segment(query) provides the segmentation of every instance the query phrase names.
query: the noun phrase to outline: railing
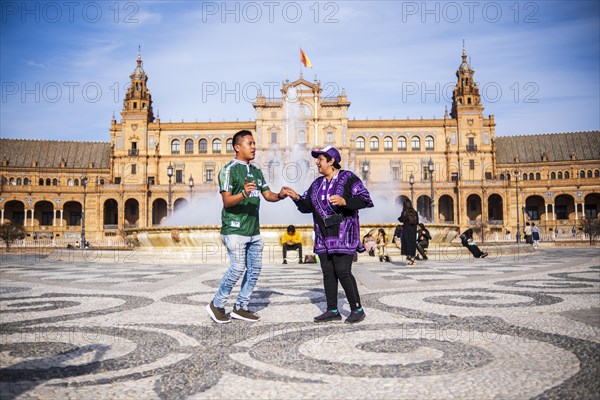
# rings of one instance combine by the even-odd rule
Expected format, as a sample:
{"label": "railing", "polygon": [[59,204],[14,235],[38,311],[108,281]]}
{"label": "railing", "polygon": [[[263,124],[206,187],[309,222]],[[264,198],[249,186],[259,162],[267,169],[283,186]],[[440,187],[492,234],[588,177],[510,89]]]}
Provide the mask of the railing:
{"label": "railing", "polygon": [[476,152],[477,150],[477,145],[466,145],[466,150],[469,152]]}
{"label": "railing", "polygon": [[128,151],[128,155],[131,156],[137,156],[139,154],[139,150],[137,149],[129,149]]}
{"label": "railing", "polygon": [[118,229],[118,224],[116,225],[103,225],[103,228],[106,230],[114,230]]}

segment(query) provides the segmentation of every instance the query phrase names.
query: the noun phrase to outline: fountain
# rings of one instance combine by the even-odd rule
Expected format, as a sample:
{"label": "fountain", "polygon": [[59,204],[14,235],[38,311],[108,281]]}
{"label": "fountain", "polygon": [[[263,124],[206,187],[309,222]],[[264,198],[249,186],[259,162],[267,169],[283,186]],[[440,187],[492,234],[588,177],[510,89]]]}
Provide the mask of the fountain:
{"label": "fountain", "polygon": [[[221,198],[216,192],[208,196],[202,196],[178,210],[159,227],[128,229],[127,233],[143,249],[164,250],[182,249],[223,254],[220,236],[220,213],[222,206]],[[305,114],[295,87],[289,87],[285,97],[285,132],[283,147],[277,146],[268,147],[257,156],[256,163],[260,165],[272,191],[278,191],[281,186],[290,186],[299,193],[303,193],[318,175],[314,161],[307,146]],[[312,246],[313,234],[312,215],[299,213],[291,200],[269,203],[263,200],[260,211],[261,233],[267,246],[273,248],[274,255],[280,253],[279,239],[289,224],[295,224],[308,250]],[[374,228],[384,228],[390,237],[393,233],[397,219],[401,212],[401,206],[385,197],[372,194],[372,198],[376,207],[360,211],[362,235]],[[457,235],[458,227],[450,225],[428,225],[434,243],[448,243]],[[402,192],[401,184],[386,185],[386,191],[396,193]],[[342,166],[346,169],[354,170],[348,160],[342,160]]]}

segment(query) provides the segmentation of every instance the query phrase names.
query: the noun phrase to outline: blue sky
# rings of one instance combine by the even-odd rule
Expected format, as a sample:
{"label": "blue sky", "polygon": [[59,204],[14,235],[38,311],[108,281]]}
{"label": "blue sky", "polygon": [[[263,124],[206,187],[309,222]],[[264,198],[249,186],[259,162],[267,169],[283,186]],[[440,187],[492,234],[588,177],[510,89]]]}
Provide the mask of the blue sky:
{"label": "blue sky", "polygon": [[495,114],[497,135],[549,133],[600,129],[600,7],[597,1],[463,1],[449,2],[397,1],[311,1],[203,2],[179,1],[105,2],[97,1],[1,2],[0,73],[1,86],[0,133],[1,138],[109,141],[109,125],[113,111],[119,120],[124,93],[140,47],[154,103],[162,121],[229,121],[255,119],[252,103],[259,86],[265,95],[278,95],[284,79],[295,80],[300,74],[299,47],[304,49],[314,66],[304,70],[304,77],[311,81],[318,77],[326,95],[337,95],[344,87],[351,102],[349,117],[358,119],[442,117],[450,99],[464,42],[483,97],[484,115]]}

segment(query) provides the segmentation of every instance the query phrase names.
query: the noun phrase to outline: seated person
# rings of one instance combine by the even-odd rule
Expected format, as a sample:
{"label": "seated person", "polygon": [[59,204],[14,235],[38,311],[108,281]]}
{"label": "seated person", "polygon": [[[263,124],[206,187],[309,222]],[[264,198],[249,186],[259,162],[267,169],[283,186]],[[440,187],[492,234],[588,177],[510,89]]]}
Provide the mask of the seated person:
{"label": "seated person", "polygon": [[384,229],[380,228],[378,231],[378,233],[376,241],[376,245],[380,262],[387,261],[391,261],[389,255],[388,255],[386,247],[388,243],[388,239]]}
{"label": "seated person", "polygon": [[299,263],[302,264],[302,244],[300,234],[296,230],[294,225],[289,225],[281,240],[282,248],[283,246],[283,264],[287,264],[287,250],[299,250]]}
{"label": "seated person", "polygon": [[[427,254],[427,249],[429,245],[429,242],[432,238],[429,232],[422,222],[417,227],[417,249],[423,260],[428,260]],[[421,259],[418,255],[416,259]]]}
{"label": "seated person", "polygon": [[484,258],[488,256],[488,252],[482,252],[475,243],[473,239],[473,229],[468,229],[460,235],[461,244],[465,247],[472,253],[475,258]]}
{"label": "seated person", "polygon": [[371,229],[363,238],[363,245],[370,256],[374,257],[375,255],[376,242],[374,236],[373,238],[374,229]]}

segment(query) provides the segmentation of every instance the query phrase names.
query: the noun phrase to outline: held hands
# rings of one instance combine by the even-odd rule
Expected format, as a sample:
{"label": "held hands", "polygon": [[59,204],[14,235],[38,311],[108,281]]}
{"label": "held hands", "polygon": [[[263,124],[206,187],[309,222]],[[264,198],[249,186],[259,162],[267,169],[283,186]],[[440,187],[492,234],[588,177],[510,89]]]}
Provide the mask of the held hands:
{"label": "held hands", "polygon": [[300,197],[301,196],[292,189],[292,188],[285,186],[281,189],[282,196],[280,197],[290,197],[292,200],[297,201]]}

